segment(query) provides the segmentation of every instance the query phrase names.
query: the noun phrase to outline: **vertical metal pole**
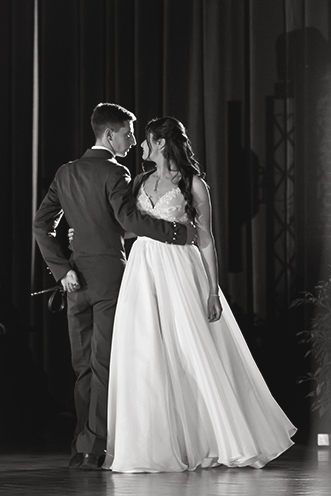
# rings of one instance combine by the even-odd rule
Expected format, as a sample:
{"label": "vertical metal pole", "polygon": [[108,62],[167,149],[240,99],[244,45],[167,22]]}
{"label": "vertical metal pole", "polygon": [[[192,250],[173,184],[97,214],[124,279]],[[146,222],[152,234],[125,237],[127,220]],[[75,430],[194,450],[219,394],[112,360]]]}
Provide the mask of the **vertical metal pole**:
{"label": "vertical metal pole", "polygon": [[[38,0],[34,0],[34,36],[33,59],[33,110],[32,141],[32,210],[31,214],[33,219],[37,209],[37,205],[38,197],[37,199],[38,173],[38,137],[39,132],[38,128],[39,120],[39,64],[38,55],[39,57],[38,48]],[[31,258],[31,276],[30,280],[31,284],[31,291],[34,287],[35,269],[35,260],[36,246],[35,241],[32,237]]]}

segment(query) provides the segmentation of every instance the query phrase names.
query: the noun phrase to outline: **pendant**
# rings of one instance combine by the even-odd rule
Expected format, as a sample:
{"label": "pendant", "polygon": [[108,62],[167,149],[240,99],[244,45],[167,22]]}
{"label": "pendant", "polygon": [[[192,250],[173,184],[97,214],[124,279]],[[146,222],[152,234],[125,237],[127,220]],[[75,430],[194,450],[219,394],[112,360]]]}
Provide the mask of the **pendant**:
{"label": "pendant", "polygon": [[156,183],[155,181],[154,192],[156,192],[160,181],[160,178],[157,178]]}

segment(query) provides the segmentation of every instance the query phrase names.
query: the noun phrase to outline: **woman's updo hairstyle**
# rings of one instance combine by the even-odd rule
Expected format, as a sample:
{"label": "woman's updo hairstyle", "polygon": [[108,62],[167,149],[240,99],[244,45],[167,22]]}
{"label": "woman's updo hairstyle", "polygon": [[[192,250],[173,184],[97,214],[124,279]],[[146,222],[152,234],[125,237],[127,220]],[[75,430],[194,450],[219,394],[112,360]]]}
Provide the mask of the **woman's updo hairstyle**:
{"label": "woman's updo hairstyle", "polygon": [[155,142],[161,139],[165,139],[165,144],[162,150],[162,153],[168,162],[171,171],[171,162],[174,163],[180,174],[181,178],[178,185],[187,203],[186,208],[186,213],[193,222],[196,215],[196,211],[193,205],[192,193],[191,192],[193,175],[204,177],[204,175],[201,171],[198,161],[195,159],[191,144],[185,128],[181,122],[173,117],[165,116],[165,117],[153,119],[149,121],[146,127],[146,138],[148,146],[151,152],[150,138],[150,134]]}

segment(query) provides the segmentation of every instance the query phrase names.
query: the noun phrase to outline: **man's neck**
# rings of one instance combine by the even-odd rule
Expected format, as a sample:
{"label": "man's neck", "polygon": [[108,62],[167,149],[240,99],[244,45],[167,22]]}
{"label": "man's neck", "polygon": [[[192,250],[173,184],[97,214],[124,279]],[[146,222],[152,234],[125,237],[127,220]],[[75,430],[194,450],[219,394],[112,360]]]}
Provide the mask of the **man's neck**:
{"label": "man's neck", "polygon": [[108,151],[114,158],[114,155],[112,151],[108,148],[102,145],[95,144],[95,145],[90,148],[93,149],[100,149]]}

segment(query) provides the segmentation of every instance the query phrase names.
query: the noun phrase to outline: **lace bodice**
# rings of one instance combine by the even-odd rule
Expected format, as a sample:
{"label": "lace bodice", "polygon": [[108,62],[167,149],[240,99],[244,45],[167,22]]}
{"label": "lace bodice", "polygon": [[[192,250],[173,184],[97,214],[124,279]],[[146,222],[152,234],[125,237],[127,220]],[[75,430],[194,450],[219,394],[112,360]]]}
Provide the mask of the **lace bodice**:
{"label": "lace bodice", "polygon": [[185,211],[186,202],[179,187],[176,187],[162,195],[154,205],[145,191],[144,187],[142,184],[137,196],[137,206],[139,210],[156,218],[163,219],[171,222],[175,221],[183,224],[188,222],[188,217]]}

